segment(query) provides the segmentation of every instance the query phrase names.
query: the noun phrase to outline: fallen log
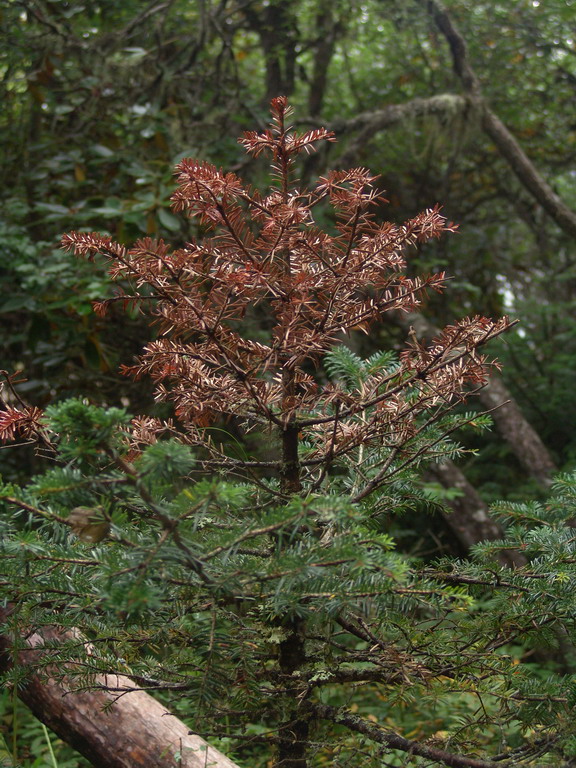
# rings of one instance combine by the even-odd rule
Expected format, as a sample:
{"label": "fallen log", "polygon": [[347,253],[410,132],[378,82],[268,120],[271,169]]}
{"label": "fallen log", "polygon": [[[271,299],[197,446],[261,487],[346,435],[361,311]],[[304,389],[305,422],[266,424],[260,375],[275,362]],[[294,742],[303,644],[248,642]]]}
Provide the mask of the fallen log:
{"label": "fallen log", "polygon": [[[18,696],[30,709],[36,717],[98,768],[224,768],[240,767],[196,734],[190,733],[189,728],[165,707],[124,675],[99,675],[88,689],[78,690],[77,682],[58,673],[53,678],[32,674],[18,690]],[[63,639],[63,633],[54,626],[35,633],[26,634],[24,649],[20,639],[17,646],[7,633],[0,635],[0,671],[6,671],[16,658],[19,663],[32,671],[47,652],[46,646]],[[8,614],[6,609],[0,608],[0,623],[4,622]]]}

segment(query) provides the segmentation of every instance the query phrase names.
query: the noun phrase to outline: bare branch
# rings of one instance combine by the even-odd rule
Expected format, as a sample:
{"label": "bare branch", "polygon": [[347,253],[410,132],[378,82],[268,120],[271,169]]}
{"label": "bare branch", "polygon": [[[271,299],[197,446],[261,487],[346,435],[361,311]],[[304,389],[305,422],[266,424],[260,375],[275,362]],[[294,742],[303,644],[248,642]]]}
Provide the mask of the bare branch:
{"label": "bare branch", "polygon": [[423,757],[453,768],[498,768],[496,763],[482,760],[452,753],[405,738],[395,733],[368,722],[362,718],[347,711],[329,705],[309,703],[306,708],[315,716],[344,726],[367,737],[371,740],[384,745],[391,749],[397,749],[409,754]]}

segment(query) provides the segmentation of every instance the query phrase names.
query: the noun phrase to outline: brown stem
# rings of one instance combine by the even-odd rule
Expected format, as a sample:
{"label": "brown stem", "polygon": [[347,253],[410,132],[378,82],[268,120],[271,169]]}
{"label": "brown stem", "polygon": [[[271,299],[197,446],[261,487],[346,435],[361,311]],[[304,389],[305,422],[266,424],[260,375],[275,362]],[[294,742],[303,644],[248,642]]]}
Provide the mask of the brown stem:
{"label": "brown stem", "polygon": [[287,494],[296,493],[301,490],[300,469],[298,450],[298,428],[292,425],[287,425],[282,432],[282,455],[281,478],[281,491]]}
{"label": "brown stem", "polygon": [[294,406],[295,394],[295,373],[292,367],[285,363],[282,374],[283,401],[282,406],[284,423],[281,430],[282,454],[280,474],[281,474],[281,491],[286,494],[297,493],[301,490],[300,468],[298,442],[298,427],[295,422]]}

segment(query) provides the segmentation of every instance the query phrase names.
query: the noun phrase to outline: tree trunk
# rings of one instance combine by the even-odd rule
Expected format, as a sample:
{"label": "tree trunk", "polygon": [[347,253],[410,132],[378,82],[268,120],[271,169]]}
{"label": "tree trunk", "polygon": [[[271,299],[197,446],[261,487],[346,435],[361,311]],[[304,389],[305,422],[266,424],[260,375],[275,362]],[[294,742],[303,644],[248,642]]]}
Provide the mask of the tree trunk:
{"label": "tree trunk", "polygon": [[[448,460],[432,465],[428,473],[440,481],[444,487],[454,488],[460,491],[461,495],[447,502],[453,512],[444,515],[445,522],[466,554],[472,546],[482,541],[498,540],[504,538],[504,532],[500,525],[490,517],[488,507],[454,462]],[[514,567],[524,565],[526,561],[522,555],[517,552],[503,549],[500,553],[498,559],[501,566]]]}
{"label": "tree trunk", "polygon": [[317,35],[316,47],[313,64],[313,70],[308,97],[309,116],[317,117],[320,113],[322,108],[327,85],[328,69],[334,53],[335,45],[341,27],[335,20],[332,0],[322,0],[318,7],[315,31]]}
{"label": "tree trunk", "polygon": [[295,17],[291,5],[283,0],[273,0],[264,4],[257,4],[246,3],[242,5],[242,11],[250,28],[257,33],[260,39],[266,70],[266,90],[264,102],[267,106],[271,99],[281,95],[290,97],[295,87],[296,45],[298,36]]}
{"label": "tree trunk", "polygon": [[551,484],[553,475],[558,471],[549,453],[537,433],[524,417],[520,409],[500,377],[492,375],[489,379],[484,389],[480,391],[479,398],[483,405],[488,409],[499,406],[491,415],[498,430],[508,443],[526,471],[533,478],[542,486],[547,487]]}
{"label": "tree trunk", "polygon": [[[211,768],[239,768],[236,764],[197,735],[191,734],[188,727],[145,691],[139,690],[129,678],[121,675],[99,675],[94,683],[95,688],[77,691],[77,684],[71,679],[44,679],[32,674],[25,684],[18,689],[19,698],[30,708],[34,715],[98,768]],[[19,663],[32,669],[38,664],[39,657],[45,653],[44,646],[46,642],[54,643],[62,638],[62,632],[54,627],[32,634],[26,634],[26,648],[17,652]],[[0,670],[5,672],[12,662],[13,642],[5,635],[0,635]],[[0,621],[4,621],[8,613],[6,609],[0,609]]]}
{"label": "tree trunk", "polygon": [[[309,733],[309,723],[308,718],[302,715],[301,698],[292,712],[291,720],[281,726],[276,768],[307,768],[307,752]],[[282,672],[288,679],[296,672],[302,669],[306,662],[304,631],[304,621],[297,619],[293,619],[286,622],[284,626],[286,637],[280,644],[279,651],[279,665]],[[293,691],[295,697],[300,693],[297,689]]]}

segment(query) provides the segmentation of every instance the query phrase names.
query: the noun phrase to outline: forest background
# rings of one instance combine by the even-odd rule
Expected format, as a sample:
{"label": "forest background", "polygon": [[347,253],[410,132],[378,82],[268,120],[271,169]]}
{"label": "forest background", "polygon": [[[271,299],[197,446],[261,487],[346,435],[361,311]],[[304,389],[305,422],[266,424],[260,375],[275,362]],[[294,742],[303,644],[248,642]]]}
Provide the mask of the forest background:
{"label": "forest background", "polygon": [[[419,246],[409,262],[414,275],[444,270],[453,277],[445,296],[430,298],[421,315],[394,318],[368,335],[354,334],[349,343],[362,357],[385,348],[400,349],[411,327],[424,338],[461,315],[513,316],[521,322],[491,348],[503,364],[502,379],[492,379],[482,396],[485,409],[501,403],[492,432],[460,438],[470,451],[462,461],[430,466],[421,481],[430,494],[455,508],[452,516],[411,518],[409,529],[399,518],[392,532],[413,555],[464,554],[477,541],[500,534],[487,506],[498,499],[542,498],[556,470],[573,470],[576,456],[574,386],[576,376],[575,259],[576,159],[576,4],[569,0],[446,3],[454,29],[432,2],[315,0],[254,2],[42,2],[7,2],[0,10],[0,147],[0,310],[2,325],[2,368],[26,376],[18,391],[27,402],[40,407],[77,394],[99,404],[125,406],[134,413],[151,413],[150,384],[119,376],[119,363],[129,363],[152,333],[145,319],[118,313],[114,321],[93,314],[92,301],[112,295],[112,287],[99,267],[81,262],[57,247],[61,234],[73,228],[107,232],[123,243],[145,235],[182,243],[201,234],[198,225],[171,212],[172,168],[184,156],[201,157],[259,184],[263,166],[243,154],[236,140],[240,132],[266,125],[269,99],[284,93],[296,108],[297,127],[327,126],[339,139],[302,164],[304,182],[331,168],[365,166],[378,173],[389,202],[376,215],[399,223],[440,202],[447,219],[457,222],[460,234]],[[2,451],[3,478],[20,482],[40,469],[33,450]]]}

